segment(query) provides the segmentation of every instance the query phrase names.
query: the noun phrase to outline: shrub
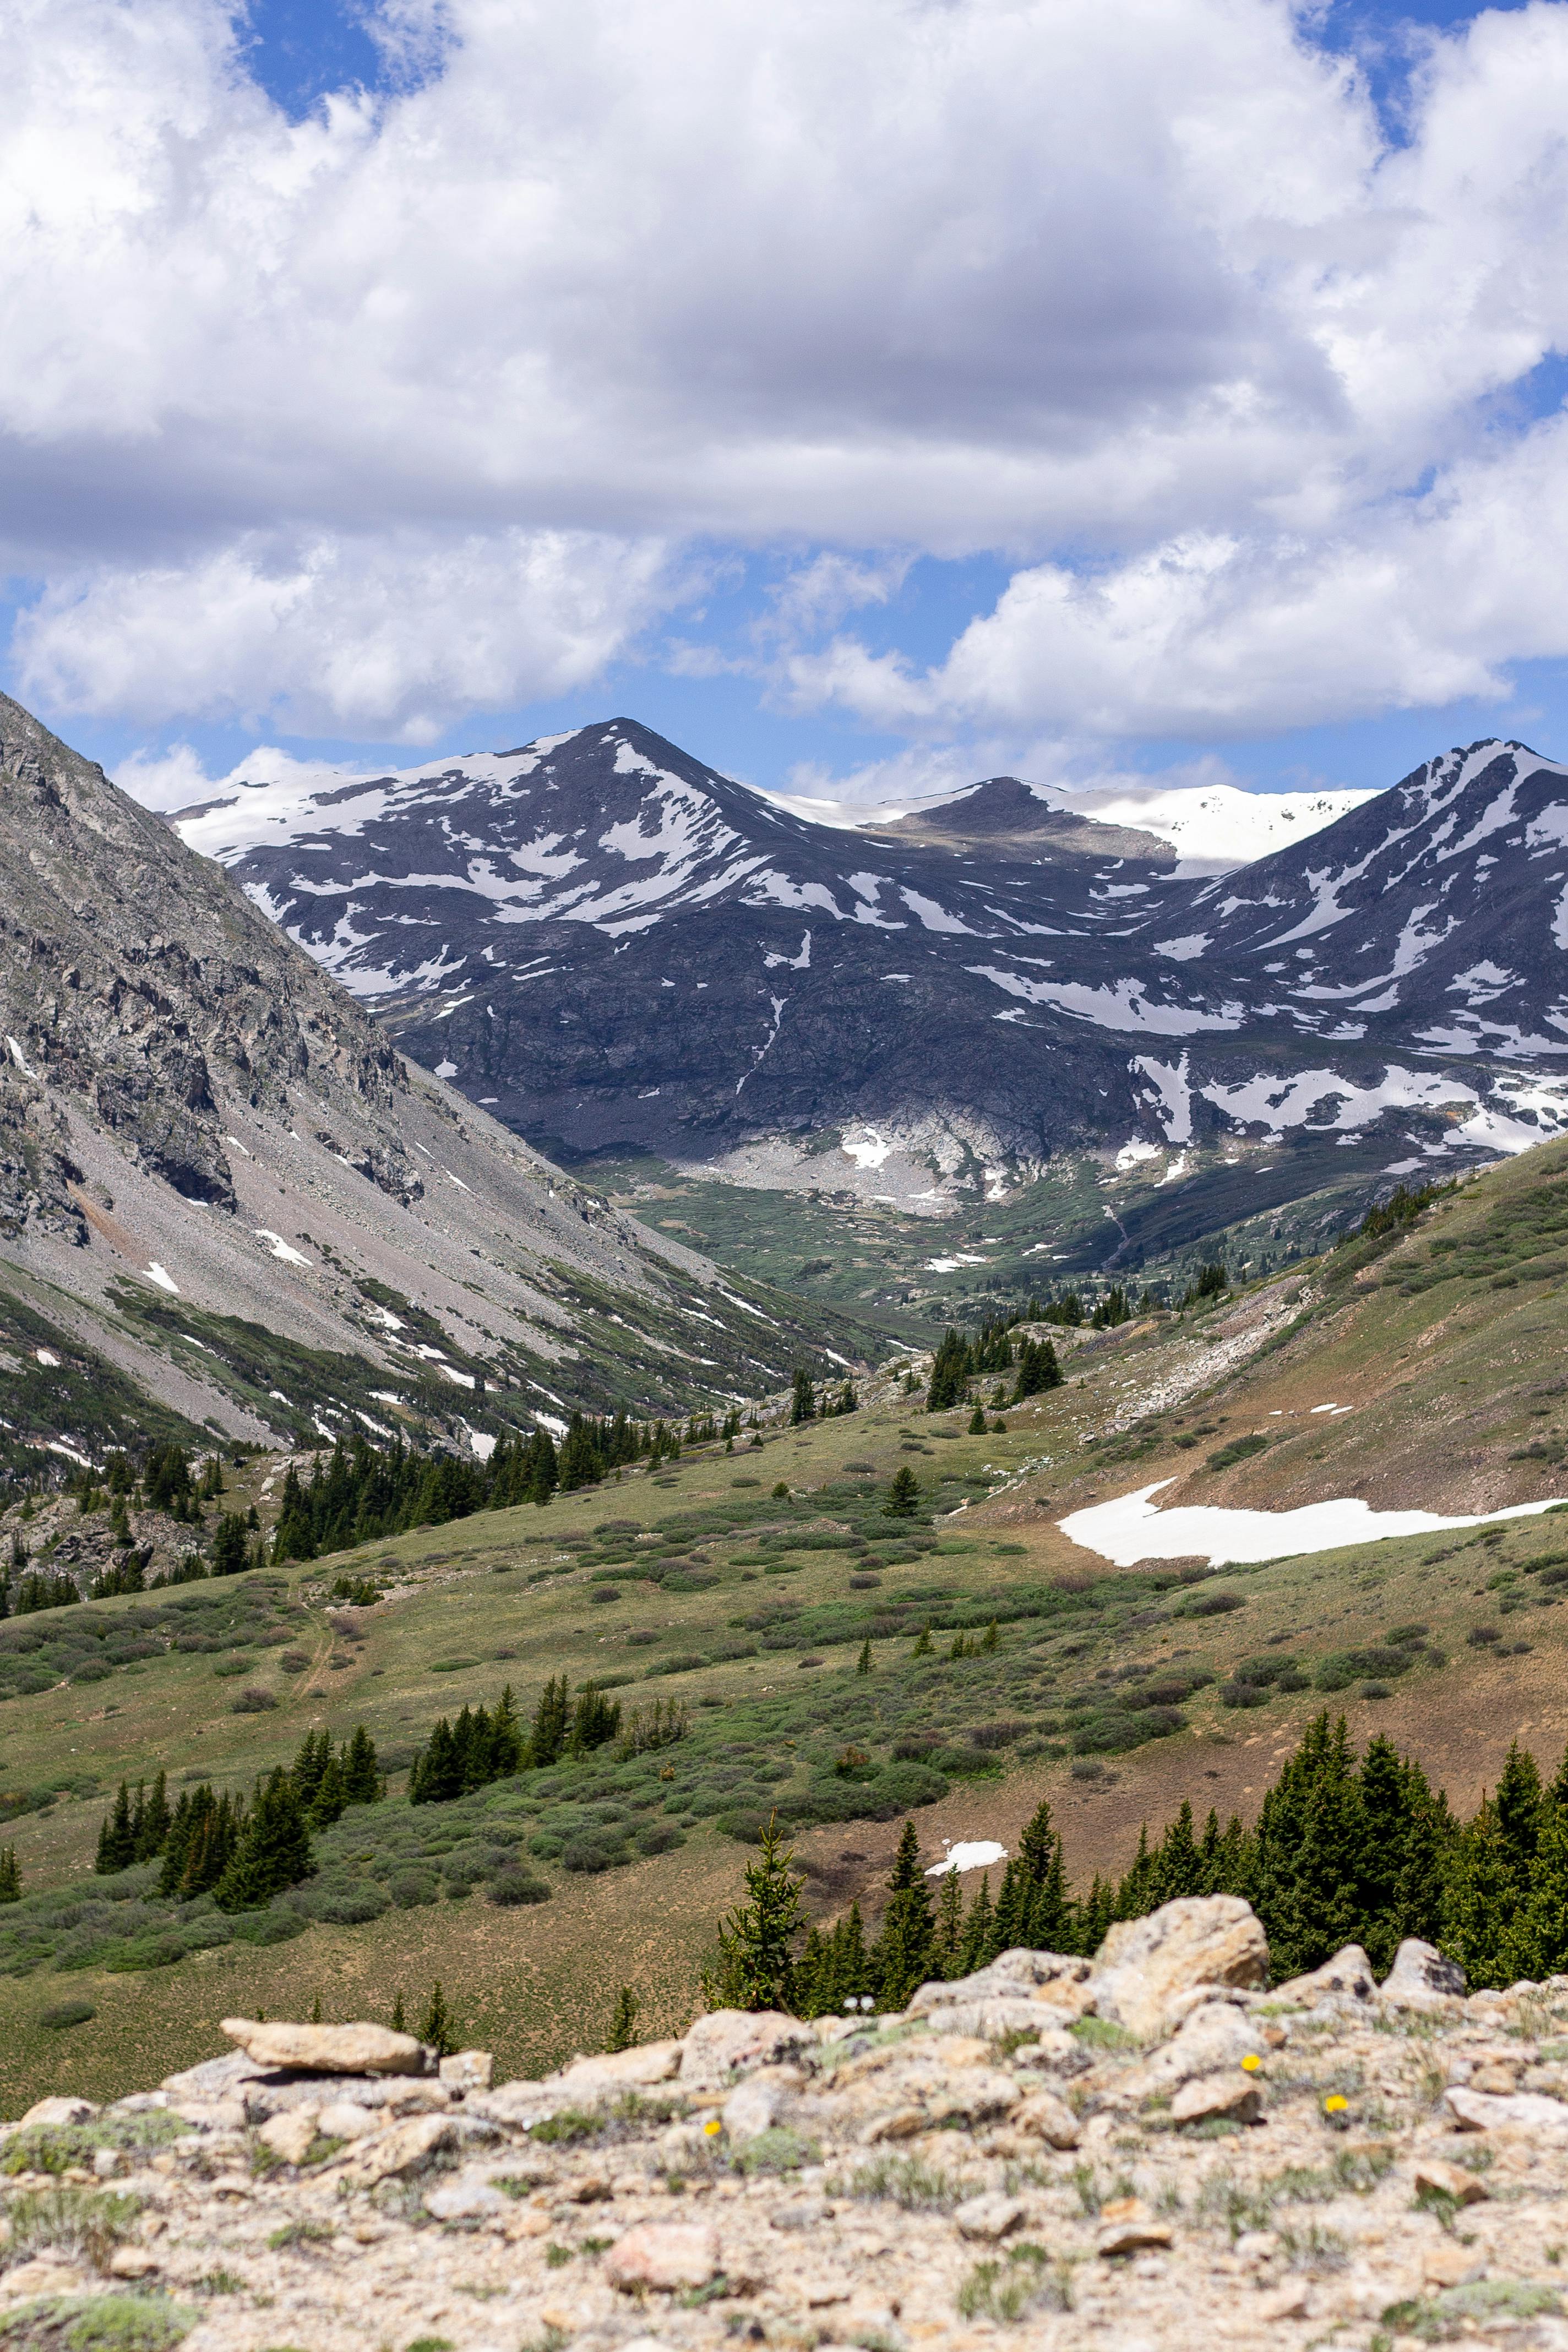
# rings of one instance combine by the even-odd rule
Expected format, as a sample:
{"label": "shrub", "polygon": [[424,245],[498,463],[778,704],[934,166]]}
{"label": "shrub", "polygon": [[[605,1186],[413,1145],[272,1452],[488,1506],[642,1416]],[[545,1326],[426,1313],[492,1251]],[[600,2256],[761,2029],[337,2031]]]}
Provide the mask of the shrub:
{"label": "shrub", "polygon": [[1267,1435],[1256,1433],[1236,1439],[1209,1455],[1205,1465],[1209,1472],[1221,1471],[1266,1449],[1270,1441]]}
{"label": "shrub", "polygon": [[488,1901],[499,1907],[516,1907],[536,1905],[551,1899],[552,1891],[547,1882],[517,1867],[511,1867],[498,1872],[489,1881],[486,1891]]}
{"label": "shrub", "polygon": [[237,1714],[253,1714],[275,1709],[279,1702],[275,1695],[264,1689],[250,1686],[240,1693],[231,1706],[231,1712]]}
{"label": "shrub", "polygon": [[286,1649],[280,1655],[279,1662],[280,1671],[290,1675],[297,1675],[308,1671],[310,1662],[309,1654],[297,1649]]}
{"label": "shrub", "polygon": [[92,2020],[98,2014],[92,2002],[80,1999],[63,2001],[41,2011],[38,2020],[40,2026],[52,2030],[64,2030]]}
{"label": "shrub", "polygon": [[291,1899],[294,1907],[306,1916],[328,1924],[358,1925],[380,1916],[389,1906],[389,1895],[371,1880],[355,1879],[343,1882],[326,1882],[302,1887]]}
{"label": "shrub", "polygon": [[0,2325],[0,2345],[8,2352],[172,2352],[196,2324],[200,2314],[161,2294],[118,2293],[53,2298],[28,2303],[12,2311]]}
{"label": "shrub", "polygon": [[389,1892],[393,1902],[400,1908],[420,1907],[435,1903],[440,1890],[435,1873],[426,1869],[406,1868],[394,1873],[389,1884]]}
{"label": "shrub", "polygon": [[90,2191],[64,2185],[15,2198],[6,2208],[11,2232],[6,2251],[10,2261],[25,2260],[49,2248],[86,2258],[96,2267],[104,2267],[114,2246],[123,2240],[141,2210],[141,2200],[132,2196]]}
{"label": "shrub", "polygon": [[632,1859],[626,1844],[624,1832],[612,1825],[577,1832],[566,1839],[561,1853],[562,1866],[569,1872],[583,1874],[595,1874],[626,1864]]}

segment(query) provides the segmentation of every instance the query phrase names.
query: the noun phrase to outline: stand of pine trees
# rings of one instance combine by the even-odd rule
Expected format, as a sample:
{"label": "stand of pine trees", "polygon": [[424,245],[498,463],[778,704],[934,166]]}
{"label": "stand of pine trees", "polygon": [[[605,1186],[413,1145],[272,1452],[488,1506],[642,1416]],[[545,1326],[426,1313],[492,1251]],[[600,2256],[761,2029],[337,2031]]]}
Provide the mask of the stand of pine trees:
{"label": "stand of pine trees", "polygon": [[[522,1770],[548,1767],[565,1756],[583,1755],[621,1736],[621,1708],[591,1682],[581,1685],[574,1702],[566,1676],[548,1680],[528,1734],[522,1733],[510,1684],[493,1709],[464,1707],[455,1723],[440,1718],[411,1767],[407,1797],[412,1804],[448,1801]],[[648,1719],[636,1715],[628,1737],[628,1752],[666,1745],[687,1733],[686,1711],[671,1705],[662,1713],[657,1702]]]}
{"label": "stand of pine trees", "polygon": [[161,1857],[157,1891],[164,1899],[190,1900],[210,1893],[218,1907],[228,1912],[263,1907],[276,1894],[312,1874],[310,1832],[331,1826],[351,1804],[375,1802],[386,1792],[374,1742],[362,1725],[349,1740],[335,1745],[327,1731],[307,1734],[293,1764],[258,1779],[249,1805],[240,1794],[217,1793],[207,1781],[183,1791],[171,1811],[163,1772],[148,1792],[122,1782],[113,1806],[100,1827],[95,1870],[106,1875]]}
{"label": "stand of pine trees", "polygon": [[912,1822],[904,1824],[879,1934],[868,1942],[858,1902],[832,1927],[800,1929],[800,1881],[773,1826],[746,1877],[749,1901],[725,1920],[705,1985],[729,2006],[785,2008],[808,2017],[864,2004],[897,2011],[923,1980],[963,1979],[1014,1947],[1092,1955],[1115,1920],[1141,1917],[1176,1897],[1227,1893],[1246,1898],[1265,1926],[1276,1983],[1319,1966],[1349,1943],[1360,1944],[1381,1976],[1407,1936],[1435,1943],[1463,1968],[1474,1990],[1568,1971],[1568,1755],[1550,1784],[1516,1741],[1496,1787],[1468,1822],[1460,1822],[1417,1764],[1378,1735],[1357,1759],[1344,1726],[1318,1717],[1267,1794],[1254,1829],[1210,1811],[1201,1832],[1187,1801],[1153,1845],[1145,1830],[1127,1874],[1069,1895],[1063,1850],[1047,1802],[1041,1804],[1025,1829],[994,1899],[984,1876],[966,1909],[956,1874],[945,1874],[933,1896]]}

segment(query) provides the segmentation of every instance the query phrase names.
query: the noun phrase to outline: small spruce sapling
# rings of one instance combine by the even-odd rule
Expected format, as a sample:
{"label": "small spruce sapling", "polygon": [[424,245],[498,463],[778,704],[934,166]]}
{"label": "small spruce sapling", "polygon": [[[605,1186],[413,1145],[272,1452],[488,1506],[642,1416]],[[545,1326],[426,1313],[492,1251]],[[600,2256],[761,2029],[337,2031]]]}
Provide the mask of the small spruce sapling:
{"label": "small spruce sapling", "polygon": [[438,2057],[449,2056],[458,2048],[454,2027],[445,1999],[441,1981],[437,1979],[432,1988],[431,1995],[418,2030],[419,2041],[436,2051]]}
{"label": "small spruce sapling", "polygon": [[637,2021],[640,2005],[631,1987],[623,1987],[617,1994],[605,2046],[607,2052],[613,2053],[627,2050],[635,2046],[637,2039]]}

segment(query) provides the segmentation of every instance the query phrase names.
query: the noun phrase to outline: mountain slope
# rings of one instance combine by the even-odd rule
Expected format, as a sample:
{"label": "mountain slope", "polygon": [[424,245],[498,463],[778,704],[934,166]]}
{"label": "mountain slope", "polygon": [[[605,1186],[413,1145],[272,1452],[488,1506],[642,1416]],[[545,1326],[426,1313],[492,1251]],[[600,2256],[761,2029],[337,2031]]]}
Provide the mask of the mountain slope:
{"label": "mountain slope", "polygon": [[[799,1348],[816,1351],[831,1328],[775,1301],[742,1300],[700,1255],[655,1236],[542,1162],[512,1135],[405,1059],[352,1000],[232,886],[16,706],[0,697],[0,1345],[9,1444],[44,1438],[90,1454],[121,1428],[134,1391],[236,1436],[330,1433],[349,1417],[482,1434],[578,1403],[658,1406],[720,1390],[776,1388]],[[90,1363],[111,1365],[129,1384],[101,1432],[90,1427]],[[52,1411],[41,1375],[58,1370],[61,1409]]]}

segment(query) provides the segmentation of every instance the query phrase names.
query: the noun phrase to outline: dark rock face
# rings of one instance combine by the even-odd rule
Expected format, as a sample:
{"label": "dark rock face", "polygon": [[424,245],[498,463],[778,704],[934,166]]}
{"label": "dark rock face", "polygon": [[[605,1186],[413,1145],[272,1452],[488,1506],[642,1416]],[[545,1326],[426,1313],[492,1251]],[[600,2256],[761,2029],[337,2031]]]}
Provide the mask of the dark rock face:
{"label": "dark rock face", "polygon": [[807,822],[711,771],[635,722],[615,719],[528,747],[318,792],[249,786],[180,824],[185,838],[227,863],[253,898],[374,1009],[390,1032],[522,1133],[579,1150],[630,1142],[710,1160],[761,1136],[803,1137],[856,1121],[915,1136],[933,1122],[1026,1169],[1065,1150],[1344,1133],[1415,1126],[1419,1150],[1485,1149],[1559,1125],[1557,1075],[1568,1039],[1568,772],[1513,743],[1448,752],[1318,834],[1220,877],[1184,874],[1163,841],[1047,807],[1014,778],[994,778],[945,807],[860,831]]}

